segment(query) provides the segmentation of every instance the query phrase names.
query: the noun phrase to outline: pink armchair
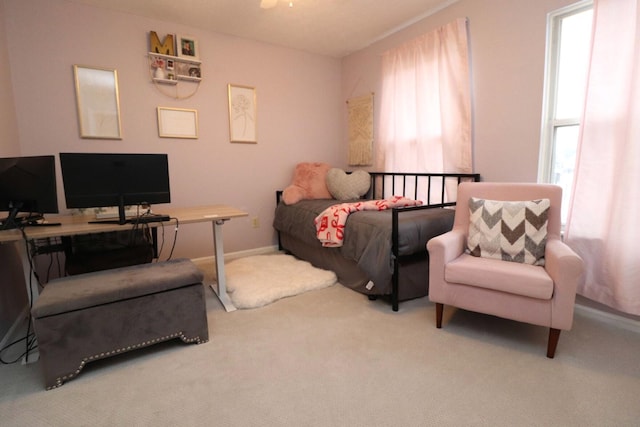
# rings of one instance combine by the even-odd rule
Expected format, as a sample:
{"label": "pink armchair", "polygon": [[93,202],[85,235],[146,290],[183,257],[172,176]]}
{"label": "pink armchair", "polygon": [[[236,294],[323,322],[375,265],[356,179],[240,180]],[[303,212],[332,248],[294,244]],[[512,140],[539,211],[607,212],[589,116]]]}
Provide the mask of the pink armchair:
{"label": "pink armchair", "polygon": [[[429,299],[436,304],[436,326],[441,329],[444,304],[464,309],[550,328],[547,351],[547,357],[553,359],[561,330],[570,330],[572,326],[576,291],[583,274],[583,261],[561,239],[561,204],[562,188],[554,185],[523,183],[461,183],[458,188],[454,225],[451,231],[430,240],[427,245],[430,259],[429,286]],[[512,201],[526,201],[540,199],[549,199],[547,238],[544,254],[544,266],[473,256],[466,251],[471,216],[469,207],[470,197],[489,200]]]}

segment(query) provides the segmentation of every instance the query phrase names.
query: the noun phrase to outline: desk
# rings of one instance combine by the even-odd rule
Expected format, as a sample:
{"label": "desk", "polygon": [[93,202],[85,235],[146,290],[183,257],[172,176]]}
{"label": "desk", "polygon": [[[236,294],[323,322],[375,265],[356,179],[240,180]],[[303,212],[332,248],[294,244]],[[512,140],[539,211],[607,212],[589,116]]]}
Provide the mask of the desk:
{"label": "desk", "polygon": [[[211,285],[212,289],[228,312],[236,310],[226,291],[226,278],[224,270],[224,253],[223,248],[222,225],[227,221],[233,218],[247,216],[248,213],[226,205],[213,205],[208,206],[181,208],[158,208],[158,213],[178,219],[180,225],[195,223],[212,222],[215,253],[215,263],[217,282],[217,286]],[[96,224],[87,222],[96,219],[92,216],[72,215],[52,215],[47,217],[48,222],[60,222],[60,226],[40,226],[24,228],[25,237],[29,240],[124,230],[131,228],[132,224]],[[0,231],[0,243],[12,243],[16,244],[21,257],[28,297],[37,298],[38,292],[37,282],[33,276],[28,248],[24,241],[24,236],[20,230],[15,229]],[[176,223],[172,221],[160,223],[149,223],[150,227]]]}

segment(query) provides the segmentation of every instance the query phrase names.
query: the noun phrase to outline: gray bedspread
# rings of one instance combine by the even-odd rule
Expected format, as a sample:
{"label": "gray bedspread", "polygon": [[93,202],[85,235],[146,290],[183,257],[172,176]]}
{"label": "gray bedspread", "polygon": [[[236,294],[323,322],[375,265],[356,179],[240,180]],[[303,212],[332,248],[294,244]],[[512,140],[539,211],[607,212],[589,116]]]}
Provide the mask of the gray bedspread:
{"label": "gray bedspread", "polygon": [[[392,243],[392,210],[385,211],[358,211],[350,214],[345,225],[344,243],[340,250],[345,258],[355,261],[361,269],[367,273],[374,284],[383,288],[388,288],[393,272]],[[399,216],[399,256],[426,253],[426,244],[429,239],[450,230],[453,226],[454,210],[446,208],[431,208],[401,212]],[[276,230],[290,234],[310,245],[320,247],[322,246],[316,236],[314,218],[327,208],[341,202],[331,199],[322,199],[318,200],[304,200],[292,205],[281,203],[277,206],[273,225]]]}

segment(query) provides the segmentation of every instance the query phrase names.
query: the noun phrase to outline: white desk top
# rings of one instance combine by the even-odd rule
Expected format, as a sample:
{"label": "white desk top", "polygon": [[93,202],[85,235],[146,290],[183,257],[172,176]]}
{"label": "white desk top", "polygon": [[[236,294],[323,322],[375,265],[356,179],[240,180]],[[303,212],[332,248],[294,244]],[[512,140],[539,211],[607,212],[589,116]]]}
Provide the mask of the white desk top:
{"label": "white desk top", "polygon": [[[62,223],[58,226],[36,226],[23,228],[28,239],[34,239],[92,233],[115,231],[131,227],[131,224],[120,225],[116,224],[97,224],[88,222],[95,220],[94,215],[47,215],[46,220],[51,223],[56,222]],[[248,216],[248,213],[227,205],[216,205],[179,208],[164,208],[160,205],[155,213],[177,218],[180,224],[204,222],[211,222],[239,217]],[[23,236],[20,230],[13,229],[0,231],[0,243],[22,240]],[[149,224],[150,226],[175,223],[175,219],[168,222]]]}

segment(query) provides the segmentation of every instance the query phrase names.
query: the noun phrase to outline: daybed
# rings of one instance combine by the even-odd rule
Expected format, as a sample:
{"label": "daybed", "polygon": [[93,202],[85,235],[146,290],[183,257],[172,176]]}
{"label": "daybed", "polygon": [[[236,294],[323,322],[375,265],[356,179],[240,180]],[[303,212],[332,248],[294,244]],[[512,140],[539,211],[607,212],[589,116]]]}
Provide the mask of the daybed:
{"label": "daybed", "polygon": [[[429,265],[426,244],[429,239],[451,230],[453,225],[454,211],[450,207],[455,205],[457,185],[462,181],[480,181],[480,174],[446,174],[369,172],[369,188],[361,199],[337,200],[331,196],[318,198],[294,198],[295,203],[283,201],[283,191],[277,191],[277,204],[273,226],[278,231],[279,248],[320,268],[331,270],[336,273],[341,284],[370,297],[384,296],[390,298],[393,310],[397,312],[400,301],[426,296],[428,292]],[[342,203],[349,203],[364,199],[384,199],[395,195],[422,201],[422,206],[396,208],[380,211],[357,211],[349,214],[344,230],[344,241],[342,247],[324,247],[318,238],[314,219],[330,206]]]}

